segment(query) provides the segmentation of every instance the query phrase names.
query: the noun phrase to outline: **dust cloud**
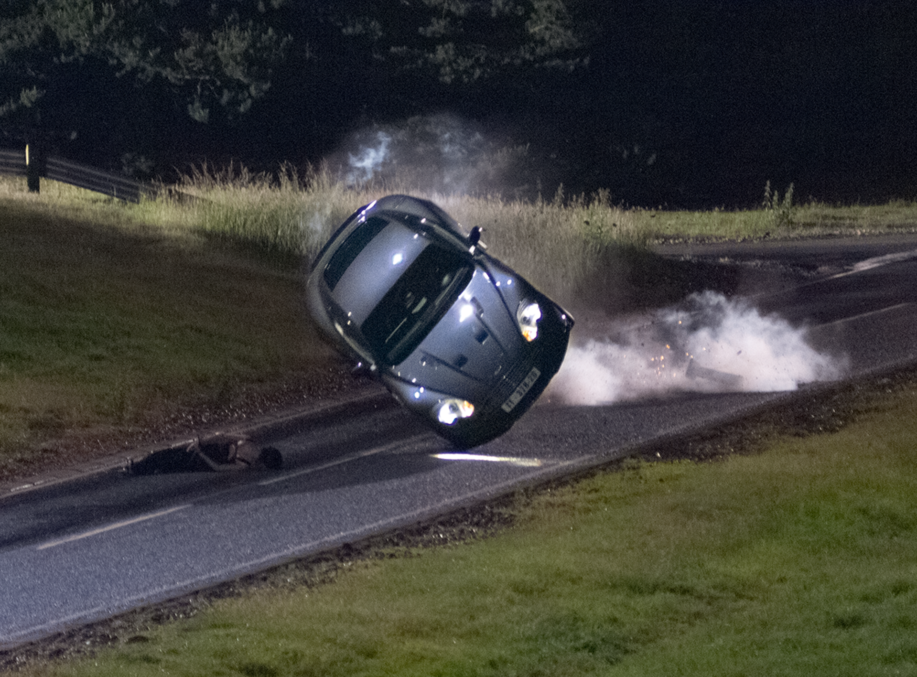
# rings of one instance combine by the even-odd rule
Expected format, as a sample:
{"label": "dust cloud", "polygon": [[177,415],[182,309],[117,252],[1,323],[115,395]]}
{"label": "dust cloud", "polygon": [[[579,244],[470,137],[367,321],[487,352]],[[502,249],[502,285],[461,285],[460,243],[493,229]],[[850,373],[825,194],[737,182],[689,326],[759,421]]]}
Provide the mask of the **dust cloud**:
{"label": "dust cloud", "polygon": [[777,315],[762,315],[746,302],[710,292],[690,296],[682,307],[666,309],[629,321],[610,322],[601,329],[605,335],[578,342],[575,334],[560,372],[555,376],[548,391],[551,398],[571,404],[595,405],[662,395],[671,392],[758,392],[795,390],[800,384],[838,379],[844,371],[844,359],[817,351],[808,341],[806,329],[794,327]]}

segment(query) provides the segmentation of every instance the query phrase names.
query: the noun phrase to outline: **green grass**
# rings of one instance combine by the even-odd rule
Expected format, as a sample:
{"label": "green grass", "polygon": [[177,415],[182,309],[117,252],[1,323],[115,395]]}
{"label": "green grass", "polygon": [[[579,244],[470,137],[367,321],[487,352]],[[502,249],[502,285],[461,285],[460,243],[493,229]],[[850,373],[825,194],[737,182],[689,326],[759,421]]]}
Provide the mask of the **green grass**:
{"label": "green grass", "polygon": [[[514,528],[497,537],[459,547],[411,552],[409,557],[353,564],[326,587],[264,590],[221,602],[192,620],[156,627],[91,659],[33,668],[34,674],[366,675],[811,674],[917,674],[917,520],[914,515],[917,392],[913,389],[883,398],[872,413],[837,434],[777,440],[765,453],[706,464],[638,464],[540,495],[518,506]],[[144,427],[187,406],[224,404],[323,372],[330,358],[301,310],[299,257],[309,257],[336,224],[357,206],[392,190],[349,192],[320,175],[250,176],[242,169],[223,175],[202,171],[183,186],[196,200],[160,198],[131,206],[47,181],[38,196],[27,194],[19,181],[0,181],[0,472],[16,474],[54,453],[61,438]],[[646,243],[684,237],[735,238],[908,230],[914,226],[915,203],[869,207],[798,206],[778,233],[769,212],[668,212],[618,209],[602,195],[528,203],[431,195],[466,225],[482,225],[491,250],[562,301],[621,260],[653,271]]]}
{"label": "green grass", "polygon": [[917,202],[900,200],[878,205],[831,205],[815,202],[792,207],[788,212],[789,223],[783,225],[775,212],[763,209],[741,210],[677,211],[637,209],[629,212],[634,226],[650,240],[676,240],[690,238],[717,240],[739,240],[769,237],[774,239],[820,236],[854,236],[900,232],[915,232],[917,228]]}
{"label": "green grass", "polygon": [[[241,166],[218,172],[204,167],[188,176],[179,187],[190,199],[164,194],[135,206],[51,181],[43,181],[40,196],[28,193],[22,179],[0,178],[0,415],[0,477],[23,472],[34,462],[63,452],[59,440],[141,428],[173,415],[183,407],[232,402],[259,388],[270,389],[285,379],[309,381],[329,358],[300,307],[301,261],[310,259],[333,229],[358,206],[389,192],[410,192],[409,187],[390,186],[348,190],[318,170],[302,175],[285,166],[275,176],[253,175]],[[595,297],[608,307],[611,289],[618,304],[664,304],[676,299],[690,272],[650,254],[646,246],[654,241],[687,237],[734,238],[907,230],[917,222],[917,203],[901,202],[869,207],[793,206],[788,223],[777,233],[771,211],[674,212],[620,209],[601,191],[593,196],[556,197],[533,202],[431,195],[466,226],[481,225],[490,250],[564,305]]]}
{"label": "green grass", "polygon": [[883,397],[841,431],[804,438],[776,438],[760,453],[707,463],[638,463],[534,496],[518,505],[514,527],[490,539],[457,546],[411,552],[409,557],[358,562],[324,587],[262,590],[217,603],[194,618],[154,628],[92,658],[35,669],[32,674],[67,675],[648,675],[862,675],[917,674],[917,518],[913,509],[917,472],[917,388],[912,380],[904,389]]}
{"label": "green grass", "polygon": [[[187,406],[230,406],[260,388],[269,390],[290,382],[303,381],[327,368],[330,351],[318,342],[301,306],[299,268],[275,264],[211,245],[199,238],[172,236],[150,225],[100,226],[35,201],[1,197],[0,250],[0,473],[16,473],[51,454],[56,440],[68,435],[84,436],[151,425]],[[132,213],[119,205],[106,205],[114,212]]]}

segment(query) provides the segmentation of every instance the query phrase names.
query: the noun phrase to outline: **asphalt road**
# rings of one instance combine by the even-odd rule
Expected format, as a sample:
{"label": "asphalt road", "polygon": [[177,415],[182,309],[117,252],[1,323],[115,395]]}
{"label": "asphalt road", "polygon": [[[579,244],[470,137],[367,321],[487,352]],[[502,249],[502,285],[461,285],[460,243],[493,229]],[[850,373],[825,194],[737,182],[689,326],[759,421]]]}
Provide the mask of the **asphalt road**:
{"label": "asphalt road", "polygon": [[[7,648],[132,608],[171,598],[288,560],[405,525],[533,483],[633,453],[643,444],[719,424],[795,395],[791,392],[672,393],[598,406],[563,405],[548,395],[502,438],[467,453],[457,453],[373,387],[362,397],[256,429],[258,442],[271,443],[283,452],[286,467],[278,472],[192,473],[132,476],[113,470],[0,496],[0,648]],[[850,241],[805,242],[796,245],[688,246],[667,248],[668,255],[726,262],[752,272],[771,267],[784,282],[770,289],[749,289],[749,301],[764,313],[777,313],[795,326],[806,325],[811,344],[845,358],[845,379],[917,360],[917,238],[862,239]]]}

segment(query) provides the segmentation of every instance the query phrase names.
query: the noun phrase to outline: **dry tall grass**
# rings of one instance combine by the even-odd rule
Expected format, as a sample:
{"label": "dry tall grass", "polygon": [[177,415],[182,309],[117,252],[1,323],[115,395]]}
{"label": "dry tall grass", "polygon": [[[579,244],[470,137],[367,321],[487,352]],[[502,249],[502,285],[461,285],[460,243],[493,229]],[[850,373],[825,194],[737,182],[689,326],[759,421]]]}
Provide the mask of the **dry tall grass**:
{"label": "dry tall grass", "polygon": [[492,254],[506,262],[550,295],[560,299],[571,299],[594,273],[608,261],[610,251],[620,255],[630,248],[644,247],[648,240],[645,232],[636,227],[630,212],[610,204],[607,193],[600,193],[591,197],[578,196],[566,201],[561,194],[550,201],[541,199],[533,203],[518,201],[505,202],[496,198],[445,197],[438,200],[441,205],[467,227],[478,225],[484,228],[484,240]]}
{"label": "dry tall grass", "polygon": [[302,173],[286,165],[275,175],[253,174],[241,166],[218,172],[203,166],[184,178],[180,191],[197,199],[182,200],[165,195],[146,207],[157,212],[163,223],[177,224],[206,236],[250,245],[268,252],[311,258],[337,226],[358,207],[391,193],[408,193],[437,202],[468,229],[476,225],[485,228],[484,240],[492,254],[509,264],[549,294],[562,299],[573,295],[591,272],[608,261],[608,251],[644,247],[648,240],[646,232],[636,226],[630,212],[612,205],[607,192],[565,199],[560,193],[551,200],[526,201],[461,195],[419,194],[405,186],[388,184],[349,188],[331,178],[326,171],[310,169]]}

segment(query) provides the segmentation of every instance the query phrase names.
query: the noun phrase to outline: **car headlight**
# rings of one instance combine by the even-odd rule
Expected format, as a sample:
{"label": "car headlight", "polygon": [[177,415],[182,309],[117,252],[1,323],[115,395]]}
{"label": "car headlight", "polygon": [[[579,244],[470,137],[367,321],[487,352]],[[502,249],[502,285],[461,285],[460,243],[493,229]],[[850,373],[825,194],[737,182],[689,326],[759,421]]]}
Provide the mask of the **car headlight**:
{"label": "car headlight", "polygon": [[538,324],[542,317],[542,312],[538,302],[533,302],[523,301],[517,310],[516,318],[521,332],[526,341],[531,342],[537,338],[538,332]]}
{"label": "car headlight", "polygon": [[470,417],[474,412],[474,407],[470,402],[458,399],[450,398],[438,403],[434,409],[434,413],[438,421],[445,425],[453,425],[457,420]]}

